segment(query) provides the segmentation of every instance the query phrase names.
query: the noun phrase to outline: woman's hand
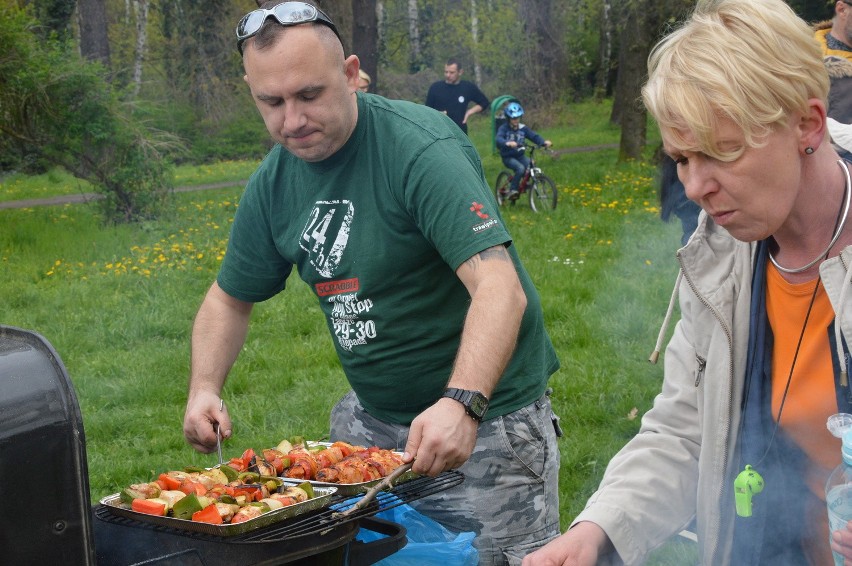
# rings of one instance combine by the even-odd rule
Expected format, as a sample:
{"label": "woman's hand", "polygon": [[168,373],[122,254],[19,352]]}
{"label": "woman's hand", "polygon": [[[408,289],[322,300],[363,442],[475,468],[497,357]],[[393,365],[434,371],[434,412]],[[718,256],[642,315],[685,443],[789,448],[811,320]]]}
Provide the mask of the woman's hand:
{"label": "woman's hand", "polygon": [[597,524],[586,521],[577,524],[572,528],[540,549],[530,554],[523,559],[522,566],[596,566],[599,556],[612,552],[613,548],[611,542],[605,532]]}

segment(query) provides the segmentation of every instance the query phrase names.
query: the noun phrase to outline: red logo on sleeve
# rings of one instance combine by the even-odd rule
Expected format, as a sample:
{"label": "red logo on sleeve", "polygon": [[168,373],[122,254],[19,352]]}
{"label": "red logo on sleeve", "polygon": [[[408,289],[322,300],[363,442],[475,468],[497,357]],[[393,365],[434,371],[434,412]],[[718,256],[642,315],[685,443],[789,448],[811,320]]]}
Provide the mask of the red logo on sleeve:
{"label": "red logo on sleeve", "polygon": [[483,212],[482,213],[483,206],[481,203],[473,202],[469,210],[473,211],[478,216],[483,219],[489,218],[489,215]]}

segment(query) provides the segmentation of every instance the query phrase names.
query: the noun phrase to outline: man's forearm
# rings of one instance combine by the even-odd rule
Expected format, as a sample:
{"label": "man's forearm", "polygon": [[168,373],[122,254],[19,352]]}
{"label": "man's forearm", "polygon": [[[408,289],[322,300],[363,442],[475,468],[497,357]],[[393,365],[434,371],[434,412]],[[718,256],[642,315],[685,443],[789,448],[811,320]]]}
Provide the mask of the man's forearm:
{"label": "man's forearm", "polygon": [[472,115],[482,111],[483,107],[477,104],[470,108],[466,111],[464,121],[467,122],[467,119]]}
{"label": "man's forearm", "polygon": [[203,390],[219,393],[232,366],[238,356],[246,338],[252,305],[229,297],[214,284],[198,312],[193,326],[192,339],[190,393]]}
{"label": "man's forearm", "polygon": [[522,318],[526,307],[526,296],[521,285],[510,256],[503,246],[499,246],[478,254],[465,263],[472,263],[473,270],[487,270],[489,275],[477,281],[471,293],[471,303],[466,317],[459,350],[449,382],[449,386],[477,390],[488,396],[492,393],[510,360],[514,351]]}

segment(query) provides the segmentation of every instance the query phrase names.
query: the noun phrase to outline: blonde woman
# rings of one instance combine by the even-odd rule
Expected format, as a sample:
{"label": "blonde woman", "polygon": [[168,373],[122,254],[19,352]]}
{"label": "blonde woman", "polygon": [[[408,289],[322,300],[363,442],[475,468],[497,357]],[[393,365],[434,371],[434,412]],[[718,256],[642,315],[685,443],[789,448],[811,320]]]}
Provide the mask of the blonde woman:
{"label": "blonde woman", "polygon": [[847,266],[852,265],[849,165],[840,159],[828,139],[826,104],[829,81],[813,31],[781,0],[700,0],[689,20],[657,45],[649,58],[649,79],[643,90],[645,104],[659,124],[665,150],[675,161],[688,197],[703,208],[695,235],[678,253],[680,272],[677,280],[681,318],[666,349],[663,390],[643,419],[640,432],[610,461],[599,488],[565,534],[525,559],[523,564],[593,565],[607,553],[627,564],[641,564],[652,550],[694,521],[701,564],[832,564],[832,549],[852,559],[852,533],[848,528],[829,537],[824,489],[828,474],[840,461],[840,442],[825,429],[828,415],[850,411],[847,340],[852,338],[852,303]]}

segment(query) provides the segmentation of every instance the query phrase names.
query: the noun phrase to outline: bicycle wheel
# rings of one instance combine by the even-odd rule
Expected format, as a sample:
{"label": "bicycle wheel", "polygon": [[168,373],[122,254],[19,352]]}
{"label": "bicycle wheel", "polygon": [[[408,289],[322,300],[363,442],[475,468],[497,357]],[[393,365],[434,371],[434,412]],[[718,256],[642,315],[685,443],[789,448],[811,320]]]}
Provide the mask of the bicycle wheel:
{"label": "bicycle wheel", "polygon": [[509,183],[513,173],[509,171],[501,171],[498,175],[495,184],[495,195],[498,206],[503,206],[504,201],[508,200],[509,188]]}
{"label": "bicycle wheel", "polygon": [[531,208],[534,212],[547,212],[556,209],[558,195],[554,181],[544,175],[538,175],[528,188]]}

